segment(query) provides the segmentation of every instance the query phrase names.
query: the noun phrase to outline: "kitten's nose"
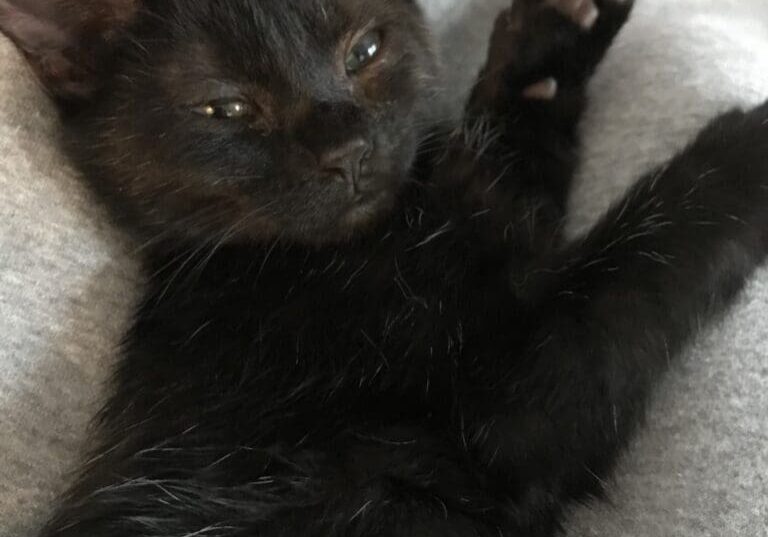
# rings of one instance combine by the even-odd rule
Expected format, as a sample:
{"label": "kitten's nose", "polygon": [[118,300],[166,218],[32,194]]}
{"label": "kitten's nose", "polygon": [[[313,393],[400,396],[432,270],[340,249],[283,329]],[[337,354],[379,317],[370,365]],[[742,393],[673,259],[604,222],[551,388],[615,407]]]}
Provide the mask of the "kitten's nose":
{"label": "kitten's nose", "polygon": [[358,185],[363,165],[370,153],[370,144],[362,138],[357,138],[346,142],[328,151],[321,155],[320,159],[320,167],[324,172],[337,177],[348,183],[356,193],[358,189]]}

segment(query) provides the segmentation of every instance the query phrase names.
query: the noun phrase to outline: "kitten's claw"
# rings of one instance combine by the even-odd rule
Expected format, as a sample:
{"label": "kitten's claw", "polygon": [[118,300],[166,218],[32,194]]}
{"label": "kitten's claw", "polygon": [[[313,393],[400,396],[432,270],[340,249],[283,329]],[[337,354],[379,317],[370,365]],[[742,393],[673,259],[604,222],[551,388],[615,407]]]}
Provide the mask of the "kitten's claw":
{"label": "kitten's claw", "polygon": [[473,100],[492,102],[500,97],[536,101],[555,101],[571,91],[581,89],[630,15],[635,0],[513,0],[511,6],[498,15],[491,39],[488,56],[483,76],[476,87]]}
{"label": "kitten's claw", "polygon": [[617,8],[621,11],[628,11],[635,0],[514,0],[509,15],[510,20],[516,21],[518,30],[522,28],[526,21],[530,22],[533,13],[540,13],[550,10],[556,11],[559,15],[567,18],[587,32],[594,27],[604,10],[613,11]]}
{"label": "kitten's claw", "polygon": [[578,25],[587,31],[592,28],[599,17],[600,11],[593,0],[547,0],[547,4],[554,8],[564,15],[570,18]]}
{"label": "kitten's claw", "polygon": [[558,84],[556,79],[550,77],[526,87],[522,92],[522,96],[527,99],[536,100],[552,100],[556,97],[558,90]]}

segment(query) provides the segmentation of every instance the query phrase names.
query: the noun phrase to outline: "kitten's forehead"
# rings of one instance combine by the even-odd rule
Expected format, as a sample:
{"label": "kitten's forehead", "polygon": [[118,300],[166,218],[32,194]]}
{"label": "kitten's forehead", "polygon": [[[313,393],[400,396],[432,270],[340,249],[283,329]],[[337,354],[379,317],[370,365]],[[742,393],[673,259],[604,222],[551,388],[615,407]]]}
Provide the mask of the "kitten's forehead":
{"label": "kitten's forehead", "polygon": [[271,75],[285,71],[295,71],[298,75],[306,71],[308,65],[317,66],[338,48],[341,41],[351,33],[357,32],[368,25],[396,21],[405,9],[412,9],[413,2],[408,0],[212,0],[205,2],[198,0],[175,0],[172,21],[177,39],[198,46],[205,43],[224,64],[246,71],[265,70]]}
{"label": "kitten's forehead", "polygon": [[255,83],[265,90],[289,99],[296,94],[319,93],[329,98],[340,88],[334,87],[333,72],[338,69],[343,48],[354,35],[375,25],[398,25],[407,19],[412,20],[416,10],[414,2],[410,0],[175,0],[157,4],[156,15],[165,23],[158,32],[172,36],[174,84],[185,79],[187,87],[209,79],[221,79],[246,86]]}

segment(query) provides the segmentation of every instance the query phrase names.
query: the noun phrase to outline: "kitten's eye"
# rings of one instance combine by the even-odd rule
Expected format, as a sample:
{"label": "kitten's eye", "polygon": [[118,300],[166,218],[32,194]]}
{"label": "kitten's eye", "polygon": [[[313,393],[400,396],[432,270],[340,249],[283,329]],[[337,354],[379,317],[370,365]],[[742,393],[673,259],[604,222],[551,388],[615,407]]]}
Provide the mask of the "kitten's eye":
{"label": "kitten's eye", "polygon": [[214,101],[200,107],[194,109],[195,113],[214,119],[240,119],[248,116],[252,114],[252,108],[242,101],[234,100],[224,100],[220,101]]}
{"label": "kitten's eye", "polygon": [[381,49],[382,41],[381,33],[377,31],[371,31],[361,37],[351,48],[345,62],[345,66],[348,73],[352,74],[358,72],[366,66],[377,56]]}

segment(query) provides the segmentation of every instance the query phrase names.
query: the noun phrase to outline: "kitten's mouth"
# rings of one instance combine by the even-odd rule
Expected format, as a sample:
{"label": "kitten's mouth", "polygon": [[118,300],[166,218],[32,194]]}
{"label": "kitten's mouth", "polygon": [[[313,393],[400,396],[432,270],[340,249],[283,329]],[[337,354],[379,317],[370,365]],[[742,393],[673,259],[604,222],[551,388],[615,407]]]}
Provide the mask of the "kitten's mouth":
{"label": "kitten's mouth", "polygon": [[355,195],[350,207],[343,217],[345,224],[353,227],[369,222],[384,211],[392,198],[386,189],[376,191],[368,192],[361,192]]}
{"label": "kitten's mouth", "polygon": [[386,191],[382,190],[377,191],[372,191],[360,192],[355,195],[352,202],[353,206],[360,206],[374,204],[380,200],[386,197]]}

